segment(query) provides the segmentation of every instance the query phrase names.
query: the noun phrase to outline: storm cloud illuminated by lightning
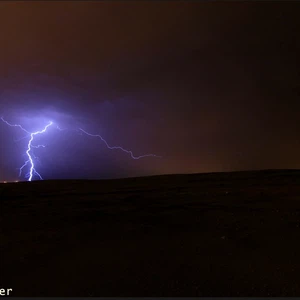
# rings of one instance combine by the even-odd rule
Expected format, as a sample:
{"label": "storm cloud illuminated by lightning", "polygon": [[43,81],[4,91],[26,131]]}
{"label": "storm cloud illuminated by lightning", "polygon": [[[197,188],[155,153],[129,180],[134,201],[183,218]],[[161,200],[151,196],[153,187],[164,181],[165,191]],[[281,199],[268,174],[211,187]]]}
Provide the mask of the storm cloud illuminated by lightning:
{"label": "storm cloud illuminated by lightning", "polygon": [[[39,130],[31,132],[23,127],[21,124],[14,124],[9,122],[2,117],[1,116],[1,120],[7,125],[11,127],[16,127],[28,134],[20,139],[29,138],[26,151],[25,150],[26,159],[24,163],[19,170],[19,177],[21,177],[24,169],[27,167],[28,171],[25,176],[29,182],[37,178],[40,180],[44,180],[40,173],[36,170],[35,161],[36,158],[33,152],[33,149],[45,148],[47,147],[43,144],[34,145],[35,136],[40,135],[45,135],[48,130],[50,126],[54,125],[54,121],[50,121]],[[162,158],[154,154],[146,154],[137,156],[133,154],[133,152],[124,148],[120,146],[110,146],[106,140],[102,136],[98,134],[93,134],[89,133],[81,128],[75,129],[76,132],[82,132],[86,135],[94,137],[100,138],[107,148],[111,150],[120,150],[125,153],[130,155],[132,159],[136,160],[147,157],[151,157]],[[70,130],[68,129],[64,129],[57,125],[56,125],[55,129],[61,131]]]}

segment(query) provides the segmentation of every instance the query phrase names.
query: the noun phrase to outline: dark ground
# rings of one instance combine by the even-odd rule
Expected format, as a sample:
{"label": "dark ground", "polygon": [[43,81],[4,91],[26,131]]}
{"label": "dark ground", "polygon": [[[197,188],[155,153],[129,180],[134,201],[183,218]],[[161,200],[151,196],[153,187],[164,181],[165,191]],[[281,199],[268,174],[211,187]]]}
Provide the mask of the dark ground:
{"label": "dark ground", "polygon": [[48,181],[0,184],[1,234],[0,288],[13,288],[12,296],[300,296],[300,171],[267,171],[161,176],[100,181]]}

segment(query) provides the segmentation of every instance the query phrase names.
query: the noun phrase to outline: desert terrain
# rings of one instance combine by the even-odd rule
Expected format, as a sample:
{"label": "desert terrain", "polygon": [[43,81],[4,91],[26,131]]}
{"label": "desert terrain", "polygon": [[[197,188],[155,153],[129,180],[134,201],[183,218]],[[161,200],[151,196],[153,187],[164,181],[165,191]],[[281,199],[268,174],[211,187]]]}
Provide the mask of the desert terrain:
{"label": "desert terrain", "polygon": [[260,171],[157,176],[111,180],[72,180],[23,182],[0,184],[0,288],[13,288],[12,296],[154,296],[300,296],[300,170],[267,170]]}

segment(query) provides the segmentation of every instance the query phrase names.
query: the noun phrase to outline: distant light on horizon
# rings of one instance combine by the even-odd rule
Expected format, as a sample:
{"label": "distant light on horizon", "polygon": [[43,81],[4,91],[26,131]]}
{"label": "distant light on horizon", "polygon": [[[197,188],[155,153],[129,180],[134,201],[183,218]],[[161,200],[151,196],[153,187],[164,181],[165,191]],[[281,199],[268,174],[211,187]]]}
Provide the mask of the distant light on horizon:
{"label": "distant light on horizon", "polygon": [[1,181],[0,183],[12,183],[13,182],[18,183],[19,181],[18,180],[14,180],[10,181],[4,180],[5,181]]}

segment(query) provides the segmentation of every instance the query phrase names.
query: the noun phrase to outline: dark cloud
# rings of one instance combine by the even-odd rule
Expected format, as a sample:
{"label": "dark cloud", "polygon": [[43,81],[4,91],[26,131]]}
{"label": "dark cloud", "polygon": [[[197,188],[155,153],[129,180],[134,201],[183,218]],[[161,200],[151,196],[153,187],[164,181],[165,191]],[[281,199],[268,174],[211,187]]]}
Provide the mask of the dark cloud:
{"label": "dark cloud", "polygon": [[[40,169],[46,177],[114,177],[151,174],[219,171],[264,168],[300,168],[299,153],[300,148],[299,131],[299,68],[299,3],[239,2],[226,3],[218,2],[75,2],[38,2],[4,2],[0,4],[1,47],[0,92],[0,114],[13,122],[21,122],[27,129],[34,130],[51,120],[61,127],[70,131],[49,131],[48,148],[39,150]],[[12,142],[12,137],[18,137],[23,134],[0,123],[2,155],[0,162],[1,178],[14,177],[16,168],[22,163],[22,151],[24,144]],[[134,161],[117,151],[108,151],[100,141],[87,139],[78,134],[79,127],[101,135],[111,144],[131,149],[138,154],[151,152],[162,155],[164,159],[149,159]]]}

